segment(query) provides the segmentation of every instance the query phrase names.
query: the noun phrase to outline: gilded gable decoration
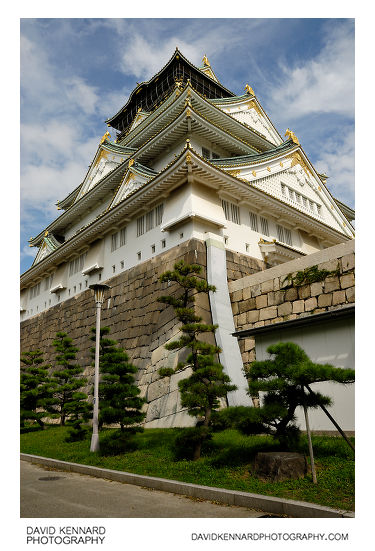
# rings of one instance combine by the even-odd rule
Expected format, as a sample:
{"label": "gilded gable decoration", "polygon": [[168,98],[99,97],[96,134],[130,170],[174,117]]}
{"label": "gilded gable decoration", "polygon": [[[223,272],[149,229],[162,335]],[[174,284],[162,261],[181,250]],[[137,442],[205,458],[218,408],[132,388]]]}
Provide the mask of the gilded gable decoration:
{"label": "gilded gable decoration", "polygon": [[298,145],[300,145],[300,143],[294,132],[287,128],[286,133],[285,131],[285,136],[288,136],[289,139],[293,139],[291,140]]}

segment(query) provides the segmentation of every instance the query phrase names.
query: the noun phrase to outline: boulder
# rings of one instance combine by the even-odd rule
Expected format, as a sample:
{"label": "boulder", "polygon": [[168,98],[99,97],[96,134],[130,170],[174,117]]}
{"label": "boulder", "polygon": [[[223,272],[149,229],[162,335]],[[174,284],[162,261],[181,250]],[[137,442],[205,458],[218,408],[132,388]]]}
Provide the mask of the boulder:
{"label": "boulder", "polygon": [[292,452],[260,452],[256,455],[255,462],[255,473],[260,477],[270,479],[275,482],[291,479],[303,478],[307,473],[307,464],[305,456],[301,454]]}

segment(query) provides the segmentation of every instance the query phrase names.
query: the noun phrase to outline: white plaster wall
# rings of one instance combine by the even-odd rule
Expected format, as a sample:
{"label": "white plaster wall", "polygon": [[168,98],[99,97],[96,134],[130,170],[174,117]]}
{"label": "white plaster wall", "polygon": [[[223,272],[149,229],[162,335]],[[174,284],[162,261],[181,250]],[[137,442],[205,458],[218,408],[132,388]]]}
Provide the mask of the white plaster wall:
{"label": "white plaster wall", "polygon": [[111,196],[104,201],[99,203],[89,212],[84,215],[71,226],[65,233],[65,239],[67,240],[71,238],[79,229],[93,221],[95,218],[105,210],[112,200],[113,196]]}

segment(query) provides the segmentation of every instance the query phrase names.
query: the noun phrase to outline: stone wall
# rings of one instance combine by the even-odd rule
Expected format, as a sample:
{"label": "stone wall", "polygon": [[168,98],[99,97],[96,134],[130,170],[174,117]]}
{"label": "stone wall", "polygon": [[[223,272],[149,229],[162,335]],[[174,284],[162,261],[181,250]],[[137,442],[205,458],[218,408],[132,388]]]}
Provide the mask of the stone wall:
{"label": "stone wall", "polygon": [[232,282],[263,270],[265,270],[266,266],[265,262],[254,258],[250,256],[238,253],[238,252],[230,250],[226,250],[227,274],[228,282]]}
{"label": "stone wall", "polygon": [[[346,307],[355,303],[355,264],[354,239],[318,252],[274,267],[232,282],[229,285],[233,314],[236,330],[251,329],[271,324],[313,315],[332,310]],[[293,279],[298,272],[311,268],[316,265],[319,270],[325,270],[338,273],[328,276],[324,280],[302,285],[297,285],[287,277],[290,273]],[[255,358],[255,340],[251,337],[240,339],[240,347],[245,369]]]}
{"label": "stone wall", "polygon": [[[192,419],[181,409],[177,384],[182,375],[174,375],[160,379],[157,372],[160,367],[174,367],[181,358],[182,352],[169,352],[164,348],[165,343],[175,338],[178,333],[178,325],[173,309],[158,302],[157,299],[160,295],[173,293],[175,288],[159,282],[159,277],[166,269],[173,269],[174,263],[182,259],[189,263],[196,263],[202,266],[202,277],[206,277],[206,250],[204,242],[193,239],[106,281],[111,287],[102,309],[102,326],[110,326],[110,337],[116,340],[127,352],[132,362],[138,367],[137,380],[142,396],[146,397],[146,426],[156,426],[162,422],[164,426],[173,426],[192,423]],[[92,290],[88,290],[21,323],[21,352],[38,349],[43,350],[45,361],[54,365],[54,348],[52,344],[57,331],[66,331],[79,349],[77,360],[84,367],[89,383],[86,391],[92,392],[94,370],[92,366],[90,348],[95,345],[90,339],[90,329],[95,326],[95,307]],[[198,295],[196,305],[197,311],[206,321],[211,323],[211,317],[208,296]]]}

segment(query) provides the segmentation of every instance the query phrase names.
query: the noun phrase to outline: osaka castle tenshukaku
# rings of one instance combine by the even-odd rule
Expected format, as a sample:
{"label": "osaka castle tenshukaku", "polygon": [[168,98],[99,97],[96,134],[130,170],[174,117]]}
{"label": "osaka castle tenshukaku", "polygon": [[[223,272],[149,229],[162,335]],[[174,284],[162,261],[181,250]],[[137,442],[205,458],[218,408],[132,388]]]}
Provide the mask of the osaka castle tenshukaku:
{"label": "osaka castle tenshukaku", "polygon": [[[234,327],[227,281],[289,261],[353,239],[353,211],[332,196],[326,185],[327,176],[318,173],[308,158],[299,140],[290,128],[279,133],[270,120],[251,86],[246,83],[243,94],[235,95],[219,82],[205,55],[201,67],[193,66],[177,48],[172,57],[164,67],[148,81],[137,85],[124,105],[106,123],[118,132],[114,141],[107,131],[101,139],[85,178],[68,196],[58,201],[57,207],[62,213],[36,236],[30,239],[30,246],[39,248],[33,264],[21,277],[21,322],[28,324],[35,318],[35,340],[47,342],[55,328],[50,320],[60,319],[60,329],[70,331],[63,323],[85,318],[79,312],[79,304],[84,304],[88,316],[94,316],[94,306],[89,285],[100,281],[111,285],[108,301],[102,306],[105,323],[112,326],[111,333],[128,351],[140,370],[140,379],[162,360],[165,341],[173,337],[173,321],[163,334],[161,318],[166,315],[164,305],[149,306],[157,301],[158,276],[178,258],[201,263],[209,282],[217,286],[217,292],[205,309],[221,327],[224,319],[229,322],[228,335]],[[223,348],[222,363],[239,389],[233,403],[245,401],[242,368],[236,368],[240,373],[232,372],[225,358],[237,343],[223,337],[219,345]],[[85,322],[71,327],[83,343]],[[228,257],[237,259],[238,269],[229,266]],[[156,314],[142,325],[141,314]],[[157,376],[152,374],[144,385],[155,383]],[[147,285],[154,286],[151,295],[144,295]],[[138,336],[133,333],[135,326],[142,330]]]}

